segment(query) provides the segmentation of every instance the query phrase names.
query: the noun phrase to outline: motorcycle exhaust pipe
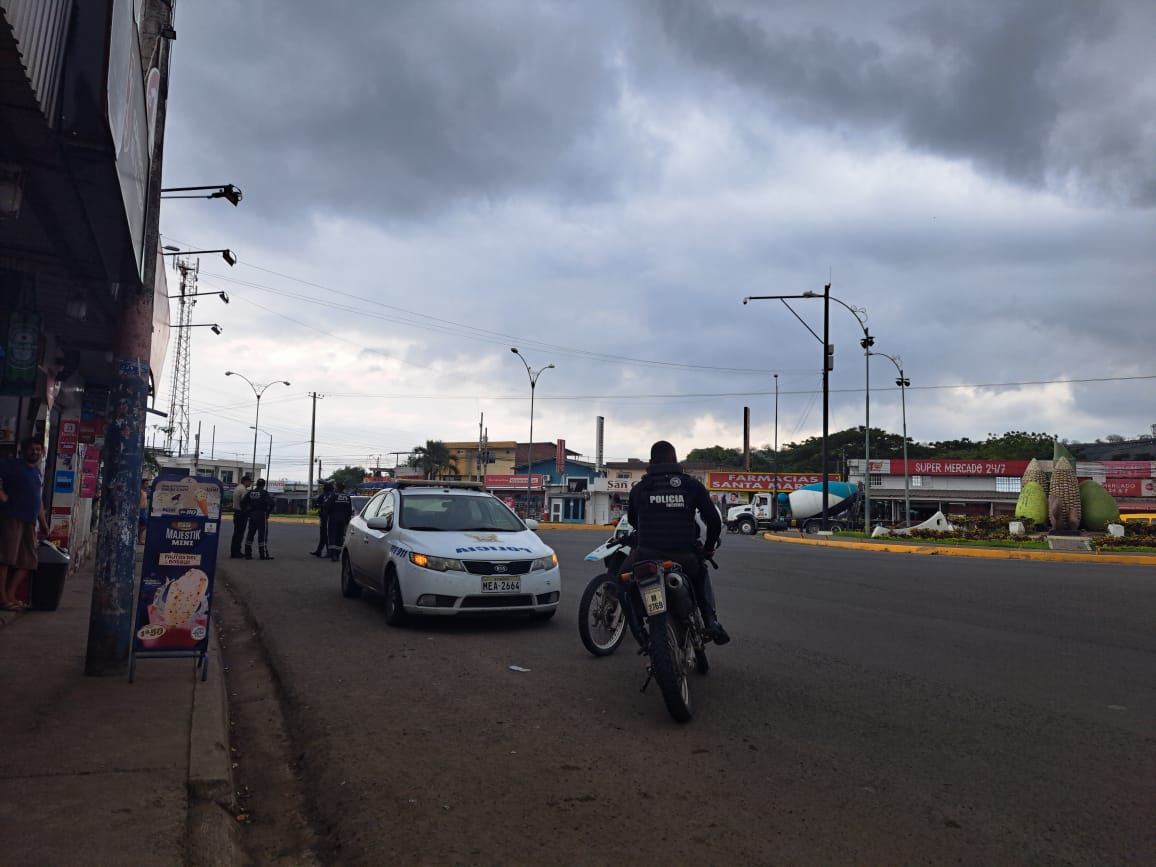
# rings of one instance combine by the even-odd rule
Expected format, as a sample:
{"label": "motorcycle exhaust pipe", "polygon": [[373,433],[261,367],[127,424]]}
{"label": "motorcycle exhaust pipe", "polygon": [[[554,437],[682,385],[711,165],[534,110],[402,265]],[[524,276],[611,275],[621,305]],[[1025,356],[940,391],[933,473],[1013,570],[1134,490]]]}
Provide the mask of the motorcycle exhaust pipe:
{"label": "motorcycle exhaust pipe", "polygon": [[680,617],[689,616],[693,608],[693,602],[690,590],[685,578],[681,573],[671,571],[667,573],[665,581],[667,590],[667,600],[670,610]]}

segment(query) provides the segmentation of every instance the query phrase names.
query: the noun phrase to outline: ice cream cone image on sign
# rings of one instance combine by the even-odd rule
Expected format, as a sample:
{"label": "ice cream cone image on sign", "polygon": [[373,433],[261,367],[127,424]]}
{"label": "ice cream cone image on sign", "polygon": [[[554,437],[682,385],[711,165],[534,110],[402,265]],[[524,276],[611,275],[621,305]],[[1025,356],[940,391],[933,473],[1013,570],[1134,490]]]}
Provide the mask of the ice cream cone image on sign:
{"label": "ice cream cone image on sign", "polygon": [[198,509],[203,516],[208,516],[208,505],[207,492],[202,488],[196,488],[194,491],[194,498]]}

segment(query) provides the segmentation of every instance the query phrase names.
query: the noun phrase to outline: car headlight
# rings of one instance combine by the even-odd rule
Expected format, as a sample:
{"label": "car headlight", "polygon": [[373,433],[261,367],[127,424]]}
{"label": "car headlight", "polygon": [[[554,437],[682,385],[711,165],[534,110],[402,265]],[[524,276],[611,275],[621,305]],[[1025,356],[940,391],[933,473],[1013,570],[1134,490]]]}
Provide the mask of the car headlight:
{"label": "car headlight", "polygon": [[449,571],[466,571],[462,561],[458,559],[433,556],[415,552],[409,552],[409,561],[420,567],[440,572]]}
{"label": "car headlight", "polygon": [[531,566],[531,571],[554,569],[557,565],[557,555],[552,553],[550,555],[533,560]]}

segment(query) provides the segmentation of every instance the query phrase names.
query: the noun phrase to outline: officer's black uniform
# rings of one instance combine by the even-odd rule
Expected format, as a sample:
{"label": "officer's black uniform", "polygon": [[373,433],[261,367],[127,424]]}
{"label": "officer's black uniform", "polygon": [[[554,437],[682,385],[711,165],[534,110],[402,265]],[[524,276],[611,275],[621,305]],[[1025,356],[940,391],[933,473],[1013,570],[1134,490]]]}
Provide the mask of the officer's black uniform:
{"label": "officer's black uniform", "polygon": [[328,525],[332,499],[334,495],[332,484],[326,483],[322,493],[315,500],[319,516],[319,540],[316,549],[311,553],[315,556],[326,556],[327,552],[329,533]]}
{"label": "officer's black uniform", "polygon": [[631,491],[628,509],[628,521],[637,531],[638,543],[621,568],[628,572],[638,560],[672,559],[680,563],[693,584],[697,601],[708,633],[719,645],[729,641],[729,637],[717,621],[714,595],[709,576],[697,553],[700,543],[696,512],[706,525],[706,539],[701,542],[701,550],[709,554],[717,547],[722,528],[721,518],[704,485],[692,476],[686,474],[678,462],[656,463],[652,460],[645,475]]}
{"label": "officer's black uniform", "polygon": [[328,530],[328,552],[331,560],[335,561],[339,559],[339,555],[343,542],[346,528],[353,514],[351,497],[344,489],[344,485],[338,485],[338,489],[333,495],[329,505]]}
{"label": "officer's black uniform", "polygon": [[268,517],[274,509],[275,503],[273,497],[265,488],[265,479],[257,480],[256,486],[243,497],[243,504],[249,516],[249,525],[246,538],[244,554],[245,559],[252,559],[253,536],[257,537],[260,559],[265,560],[274,559],[269,555],[267,546],[268,528]]}

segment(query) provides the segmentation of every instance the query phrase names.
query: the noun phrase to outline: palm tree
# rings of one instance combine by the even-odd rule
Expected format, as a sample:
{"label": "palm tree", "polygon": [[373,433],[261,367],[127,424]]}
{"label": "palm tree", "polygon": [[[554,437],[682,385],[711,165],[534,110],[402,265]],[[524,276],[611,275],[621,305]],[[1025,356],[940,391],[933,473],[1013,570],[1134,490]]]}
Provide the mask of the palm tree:
{"label": "palm tree", "polygon": [[459,473],[455,455],[451,454],[448,448],[443,441],[435,440],[427,440],[425,446],[414,447],[413,452],[407,462],[409,466],[419,468],[427,479],[441,478],[448,471],[452,471],[453,476]]}

